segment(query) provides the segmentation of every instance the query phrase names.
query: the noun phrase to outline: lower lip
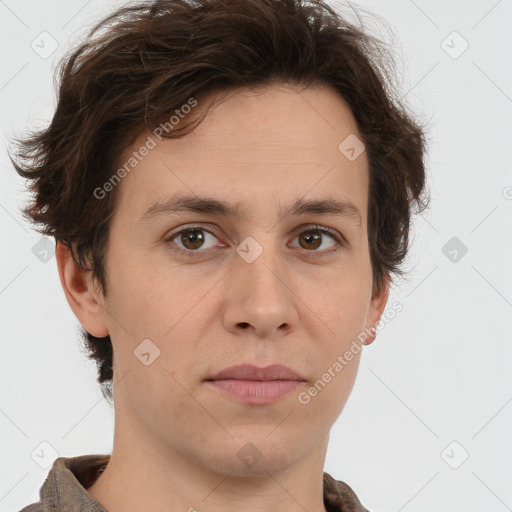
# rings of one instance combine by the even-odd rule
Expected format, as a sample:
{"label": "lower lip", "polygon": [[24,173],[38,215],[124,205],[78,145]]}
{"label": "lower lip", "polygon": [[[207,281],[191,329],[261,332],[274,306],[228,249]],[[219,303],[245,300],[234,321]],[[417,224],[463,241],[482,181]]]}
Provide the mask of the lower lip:
{"label": "lower lip", "polygon": [[302,381],[286,380],[260,381],[227,379],[225,380],[206,381],[211,385],[224,394],[248,404],[264,404],[273,402],[285,396],[298,387]]}

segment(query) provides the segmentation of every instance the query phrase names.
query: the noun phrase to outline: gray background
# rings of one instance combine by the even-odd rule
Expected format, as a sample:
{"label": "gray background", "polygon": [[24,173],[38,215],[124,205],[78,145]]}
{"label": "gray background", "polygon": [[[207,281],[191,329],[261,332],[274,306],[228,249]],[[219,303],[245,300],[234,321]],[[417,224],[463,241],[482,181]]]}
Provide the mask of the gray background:
{"label": "gray background", "polygon": [[[356,384],[347,405],[332,430],[325,471],[350,485],[371,511],[475,511],[500,512],[512,509],[512,383],[510,377],[512,346],[512,287],[511,262],[512,177],[510,161],[512,101],[511,42],[512,1],[364,0],[352,3],[382,16],[393,27],[402,91],[412,108],[430,124],[429,172],[432,201],[431,210],[415,219],[412,250],[407,261],[408,280],[396,283],[388,304],[399,301],[404,309],[378,333],[376,342],[365,348]],[[96,368],[80,354],[76,331],[77,322],[62,293],[52,248],[20,218],[19,210],[26,198],[22,183],[10,165],[4,149],[11,134],[47,124],[54,109],[53,71],[58,58],[102,15],[125,2],[90,0],[28,1],[0,0],[0,120],[3,137],[0,155],[0,225],[3,249],[0,253],[0,334],[3,346],[0,361],[0,511],[12,511],[34,501],[55,457],[112,452],[113,412],[104,401],[95,380]],[[393,34],[382,33],[389,42]]]}

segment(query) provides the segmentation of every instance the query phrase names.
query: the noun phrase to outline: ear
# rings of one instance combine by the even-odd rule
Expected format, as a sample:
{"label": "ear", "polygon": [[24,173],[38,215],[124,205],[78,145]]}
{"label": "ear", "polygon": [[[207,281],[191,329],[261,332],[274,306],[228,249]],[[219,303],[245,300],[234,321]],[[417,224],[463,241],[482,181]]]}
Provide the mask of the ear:
{"label": "ear", "polygon": [[390,279],[386,277],[381,291],[378,295],[374,295],[371,300],[368,316],[366,328],[367,337],[364,341],[365,346],[371,344],[375,339],[377,326],[387,303],[389,297]]}
{"label": "ear", "polygon": [[67,300],[72,310],[82,326],[86,331],[96,337],[106,337],[109,333],[107,326],[104,320],[105,314],[104,298],[100,291],[97,290],[98,286],[92,278],[92,273],[84,271],[75,262],[70,249],[59,242],[56,243],[56,258],[60,280]]}

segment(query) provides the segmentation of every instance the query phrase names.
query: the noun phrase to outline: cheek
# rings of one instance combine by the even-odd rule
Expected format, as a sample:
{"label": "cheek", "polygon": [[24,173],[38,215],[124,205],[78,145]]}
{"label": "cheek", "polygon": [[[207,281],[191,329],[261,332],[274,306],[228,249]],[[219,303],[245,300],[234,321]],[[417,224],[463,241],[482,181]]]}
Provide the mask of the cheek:
{"label": "cheek", "polygon": [[202,289],[201,282],[188,275],[181,269],[174,268],[160,258],[149,261],[147,255],[133,254],[123,260],[122,265],[112,266],[109,271],[110,291],[107,301],[107,308],[114,318],[114,329],[122,328],[135,339],[155,338],[160,341],[172,328],[179,327],[180,323],[197,304],[201,296],[205,293]]}
{"label": "cheek", "polygon": [[322,287],[323,292],[316,294],[311,305],[319,314],[329,328],[332,336],[336,338],[336,343],[346,342],[355,337],[364,329],[371,299],[371,274],[351,266],[341,271],[339,275],[326,281]]}
{"label": "cheek", "polygon": [[319,431],[325,428],[330,428],[339,416],[346,403],[354,385],[359,363],[359,354],[354,355],[350,361],[339,362],[338,356],[343,356],[344,351],[335,351],[324,360],[324,365],[318,372],[314,381],[298,394],[296,408],[308,418],[308,423],[312,417]]}
{"label": "cheek", "polygon": [[315,313],[308,316],[311,322],[308,327],[311,339],[316,340],[314,353],[308,358],[314,367],[314,384],[298,398],[298,402],[313,414],[320,414],[325,419],[327,415],[333,422],[338,416],[350,394],[356,377],[362,350],[358,336],[364,329],[371,297],[371,274],[362,270],[364,266],[357,270],[355,265],[347,265],[338,273],[336,278],[317,280],[316,292],[308,297],[306,310]]}
{"label": "cheek", "polygon": [[[126,375],[126,386],[133,382],[129,390],[135,399],[143,403],[147,400],[155,401],[159,397],[171,396],[180,397],[178,382],[182,382],[189,369],[197,358],[195,348],[202,334],[201,325],[197,320],[204,317],[204,303],[199,300],[207,291],[195,284],[191,287],[190,282],[182,273],[160,270],[162,265],[133,257],[111,271],[112,284],[107,303],[109,327],[115,355],[115,363],[120,376]],[[177,381],[173,378],[173,371],[179,372],[175,375]],[[144,383],[144,391],[140,387],[140,383]]]}
{"label": "cheek", "polygon": [[167,438],[170,431],[179,432],[183,434],[189,429],[193,429],[200,411],[200,407],[181,386],[188,386],[182,375],[176,375],[175,379],[172,371],[168,366],[167,361],[169,357],[164,348],[160,357],[149,366],[144,366],[134,357],[127,353],[122,354],[119,362],[120,370],[120,375],[126,375],[118,385],[122,387],[117,403],[136,413],[134,417],[141,419],[146,425],[150,425],[163,438]]}

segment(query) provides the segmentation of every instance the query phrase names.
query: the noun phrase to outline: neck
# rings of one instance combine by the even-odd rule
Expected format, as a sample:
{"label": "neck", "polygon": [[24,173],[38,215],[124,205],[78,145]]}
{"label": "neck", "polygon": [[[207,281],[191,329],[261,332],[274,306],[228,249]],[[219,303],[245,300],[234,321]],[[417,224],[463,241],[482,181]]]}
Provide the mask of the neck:
{"label": "neck", "polygon": [[123,416],[123,424],[118,424],[118,412],[116,409],[116,424],[112,456],[106,468],[95,483],[88,489],[89,494],[109,512],[132,512],[143,510],[150,512],[165,510],[169,512],[195,512],[206,509],[210,512],[272,512],[276,510],[293,512],[298,511],[325,512],[323,497],[323,470],[329,435],[324,433],[304,459],[288,467],[281,462],[278,470],[271,464],[258,464],[258,472],[250,468],[243,469],[241,463],[215,465],[211,455],[208,465],[208,454],[192,455],[178,451],[175,446],[163,445],[158,436],[148,434],[147,424],[141,424],[137,418]]}

